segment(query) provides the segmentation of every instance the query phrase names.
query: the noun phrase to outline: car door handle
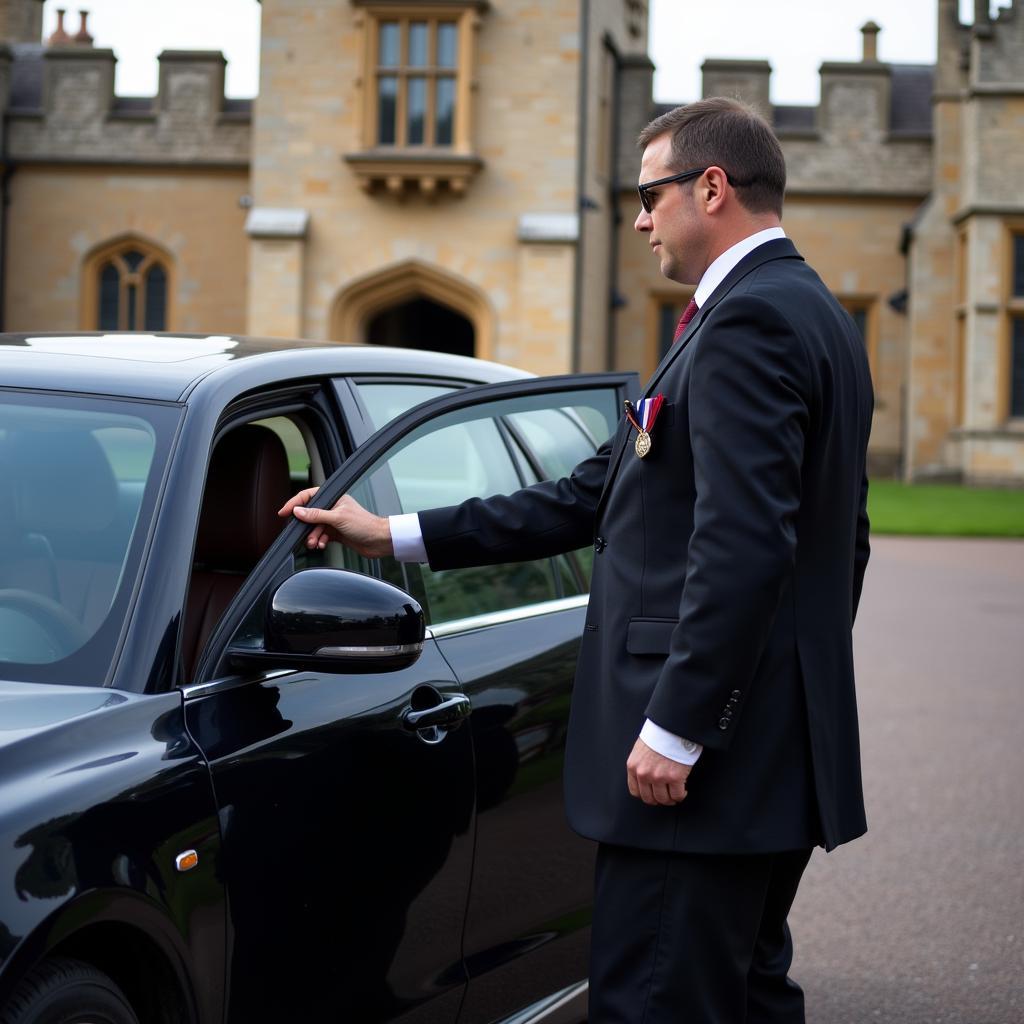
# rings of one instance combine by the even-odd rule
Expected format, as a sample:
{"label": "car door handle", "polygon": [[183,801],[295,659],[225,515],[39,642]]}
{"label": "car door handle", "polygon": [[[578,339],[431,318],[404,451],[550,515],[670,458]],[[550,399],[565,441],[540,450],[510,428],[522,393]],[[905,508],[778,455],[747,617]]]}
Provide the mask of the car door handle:
{"label": "car door handle", "polygon": [[470,698],[461,694],[457,694],[430,708],[419,710],[408,709],[402,716],[403,724],[411,730],[422,730],[432,728],[449,728],[457,725],[472,712]]}

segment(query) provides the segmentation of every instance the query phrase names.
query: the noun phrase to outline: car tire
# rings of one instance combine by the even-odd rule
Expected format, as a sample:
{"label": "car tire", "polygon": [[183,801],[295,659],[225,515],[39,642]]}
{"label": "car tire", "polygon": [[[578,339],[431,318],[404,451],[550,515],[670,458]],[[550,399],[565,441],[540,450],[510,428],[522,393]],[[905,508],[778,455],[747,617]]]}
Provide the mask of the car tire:
{"label": "car tire", "polygon": [[20,981],[7,1004],[0,1012],[0,1024],[138,1024],[138,1019],[120,988],[106,975],[85,963],[67,958],[55,958],[38,964]]}

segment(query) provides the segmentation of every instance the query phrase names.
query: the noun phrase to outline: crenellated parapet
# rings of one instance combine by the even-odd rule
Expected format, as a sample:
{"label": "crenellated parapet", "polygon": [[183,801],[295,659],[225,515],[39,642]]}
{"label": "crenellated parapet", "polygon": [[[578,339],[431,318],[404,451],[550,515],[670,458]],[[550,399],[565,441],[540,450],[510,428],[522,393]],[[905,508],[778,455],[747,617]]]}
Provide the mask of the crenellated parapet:
{"label": "crenellated parapet", "polygon": [[788,193],[792,195],[870,195],[900,197],[924,197],[931,187],[932,129],[931,103],[935,70],[932,66],[891,64],[877,60],[878,25],[869,21],[863,28],[863,56],[860,62],[824,62],[820,68],[820,103],[816,106],[773,106],[769,99],[771,67],[767,61],[708,59],[702,66],[704,96],[729,95],[744,99],[770,117],[784,148],[788,171]]}
{"label": "crenellated parapet", "polygon": [[[165,51],[159,55],[159,88],[156,97],[118,97],[113,89],[116,58],[112,50],[79,45],[14,45],[8,71],[8,152],[12,160],[21,161],[237,166],[249,165],[251,141],[251,101],[229,101],[224,94],[225,57],[218,51]],[[0,54],[0,98],[4,81],[4,60]]]}
{"label": "crenellated parapet", "polygon": [[1024,20],[1018,0],[1011,0],[1009,7],[1000,7],[995,17],[990,14],[987,5],[980,5],[975,15],[971,46],[971,64],[970,87],[975,91],[1004,90],[1010,88],[1024,93]]}

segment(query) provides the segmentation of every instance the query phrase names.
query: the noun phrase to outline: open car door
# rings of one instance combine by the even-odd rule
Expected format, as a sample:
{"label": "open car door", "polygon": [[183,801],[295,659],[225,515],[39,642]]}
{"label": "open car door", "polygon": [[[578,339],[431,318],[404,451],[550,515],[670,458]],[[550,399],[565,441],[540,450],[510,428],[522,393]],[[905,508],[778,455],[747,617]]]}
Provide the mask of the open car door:
{"label": "open car door", "polygon": [[[332,542],[321,552],[304,547],[308,528],[296,520],[288,525],[243,586],[214,633],[198,666],[197,679],[229,679],[243,664],[265,666],[256,682],[272,705],[273,729],[239,731],[243,738],[207,751],[219,800],[230,810],[224,853],[237,864],[260,849],[264,870],[234,873],[233,908],[259,907],[264,932],[282,939],[267,950],[235,948],[232,969],[245,972],[255,1007],[277,1006],[275,992],[302,993],[304,1008],[314,1015],[343,1010],[365,1021],[489,1021],[532,1007],[585,1000],[593,845],[571,834],[564,820],[561,778],[576,651],[584,625],[592,549],[507,565],[434,572],[424,565],[364,559]],[[313,506],[330,506],[345,492],[383,516],[510,492],[545,478],[559,478],[592,453],[620,426],[623,401],[640,393],[635,374],[616,373],[523,379],[460,389],[417,406],[376,430],[320,489]],[[263,628],[273,593],[294,573],[323,567],[354,570],[394,584],[414,597],[426,615],[426,643],[416,663],[391,672],[286,671],[276,665]],[[252,699],[235,686],[207,707],[188,699],[192,729],[229,714],[243,722]],[[267,877],[284,834],[292,855]],[[458,704],[463,718],[446,728],[441,707]],[[428,713],[421,728],[412,727],[409,710]]]}

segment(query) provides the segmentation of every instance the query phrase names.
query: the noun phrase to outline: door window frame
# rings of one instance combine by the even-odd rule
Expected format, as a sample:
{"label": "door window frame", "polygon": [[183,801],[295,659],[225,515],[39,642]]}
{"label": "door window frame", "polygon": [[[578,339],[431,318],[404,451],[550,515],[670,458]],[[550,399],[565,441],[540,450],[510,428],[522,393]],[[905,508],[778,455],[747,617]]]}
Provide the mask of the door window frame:
{"label": "door window frame", "polygon": [[[326,479],[309,507],[318,508],[330,507],[376,464],[392,447],[421,426],[448,413],[494,401],[613,388],[617,393],[617,400],[640,393],[640,381],[635,373],[611,372],[607,373],[571,374],[511,380],[468,386],[418,405],[373,433]],[[265,589],[281,577],[281,569],[305,536],[308,526],[293,517],[246,579],[211,635],[196,667],[192,685],[234,674],[226,662],[226,652],[231,639]]]}

